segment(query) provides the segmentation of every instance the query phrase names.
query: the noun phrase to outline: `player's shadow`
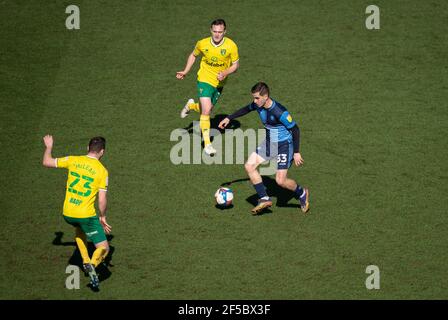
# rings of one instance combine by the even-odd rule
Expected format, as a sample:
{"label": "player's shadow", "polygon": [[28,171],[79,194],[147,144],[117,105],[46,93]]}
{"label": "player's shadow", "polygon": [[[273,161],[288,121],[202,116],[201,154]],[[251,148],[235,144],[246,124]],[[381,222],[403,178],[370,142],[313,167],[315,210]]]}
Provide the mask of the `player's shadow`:
{"label": "player's shadow", "polygon": [[[83,271],[83,263],[81,255],[75,241],[62,241],[64,233],[59,231],[55,233],[55,238],[52,242],[53,245],[58,246],[71,246],[76,247],[72,255],[68,260],[68,264],[78,266]],[[114,237],[113,235],[106,235],[107,239],[109,243],[109,252],[104,261],[96,269],[100,282],[104,281],[110,277],[112,273],[109,269],[109,267],[113,267],[113,264],[111,262],[115,249],[110,243]],[[96,248],[92,242],[88,241],[88,252],[90,257],[91,257]]]}
{"label": "player's shadow", "polygon": [[[223,134],[225,129],[220,129],[218,126],[220,122],[228,116],[229,115],[223,114],[218,114],[211,118],[210,121],[211,129],[215,129],[219,131],[222,135]],[[227,129],[236,129],[241,127],[241,123],[237,120],[232,120],[226,128]],[[193,133],[193,122],[192,122],[186,127],[182,129],[187,130],[189,134]],[[200,120],[195,120],[198,121]]]}
{"label": "player's shadow", "polygon": [[[294,193],[291,191],[286,189],[279,186],[274,179],[268,176],[262,176],[262,181],[266,188],[267,194],[271,197],[277,200],[274,204],[277,207],[287,207],[298,208],[300,207],[298,201],[294,197]],[[256,206],[258,202],[258,196],[256,193],[245,199],[252,205]],[[234,183],[249,181],[249,178],[245,178],[243,179],[239,179],[227,182],[221,184],[221,186],[226,187],[230,186]],[[257,215],[272,213],[272,210],[266,209]],[[291,201],[293,203],[288,203]],[[290,200],[294,199],[293,201]]]}

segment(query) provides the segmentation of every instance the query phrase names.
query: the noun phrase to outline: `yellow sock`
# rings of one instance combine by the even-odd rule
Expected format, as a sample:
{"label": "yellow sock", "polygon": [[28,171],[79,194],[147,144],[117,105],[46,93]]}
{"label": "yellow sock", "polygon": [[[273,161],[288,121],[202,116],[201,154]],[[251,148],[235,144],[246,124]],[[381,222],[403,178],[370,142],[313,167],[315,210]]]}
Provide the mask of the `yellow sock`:
{"label": "yellow sock", "polygon": [[189,109],[195,111],[199,113],[200,111],[199,103],[192,103],[194,104],[190,104],[188,105]]}
{"label": "yellow sock", "polygon": [[96,267],[104,260],[108,253],[108,250],[104,247],[98,247],[94,252],[92,257],[91,262],[94,267]]}
{"label": "yellow sock", "polygon": [[210,116],[208,115],[201,115],[200,118],[200,129],[201,127],[202,134],[204,141],[204,146],[206,146],[210,144],[211,143],[210,140]]}
{"label": "yellow sock", "polygon": [[76,232],[75,240],[79,250],[84,264],[86,263],[90,263],[90,259],[88,254],[87,243],[86,235],[79,229],[77,227]]}

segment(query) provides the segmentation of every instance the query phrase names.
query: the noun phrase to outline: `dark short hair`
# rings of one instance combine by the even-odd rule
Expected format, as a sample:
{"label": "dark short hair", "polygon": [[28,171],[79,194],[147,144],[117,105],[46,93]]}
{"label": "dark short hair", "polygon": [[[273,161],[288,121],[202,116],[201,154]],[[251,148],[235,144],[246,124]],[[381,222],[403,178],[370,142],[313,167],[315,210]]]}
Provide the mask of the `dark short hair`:
{"label": "dark short hair", "polygon": [[267,84],[263,82],[258,82],[252,87],[251,92],[254,93],[258,93],[263,96],[265,95],[269,96],[270,94],[269,88]]}
{"label": "dark short hair", "polygon": [[211,27],[215,25],[222,25],[224,26],[224,30],[226,30],[226,24],[224,20],[225,19],[217,19],[213,21],[212,20]]}
{"label": "dark short hair", "polygon": [[89,143],[89,152],[95,152],[97,153],[104,149],[105,149],[106,143],[106,142],[105,138],[99,136],[91,139]]}

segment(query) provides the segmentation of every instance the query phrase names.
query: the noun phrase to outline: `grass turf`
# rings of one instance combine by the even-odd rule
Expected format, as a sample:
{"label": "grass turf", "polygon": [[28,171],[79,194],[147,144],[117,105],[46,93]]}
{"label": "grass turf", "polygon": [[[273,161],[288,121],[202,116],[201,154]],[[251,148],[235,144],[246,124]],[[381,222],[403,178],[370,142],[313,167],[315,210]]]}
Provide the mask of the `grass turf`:
{"label": "grass turf", "polygon": [[[134,1],[126,4],[115,1],[77,1],[81,12],[81,30],[69,31],[64,25],[68,3],[55,1],[0,2],[1,113],[2,183],[0,249],[0,299],[447,299],[444,287],[447,238],[447,72],[447,4],[440,1],[412,1],[375,1],[381,10],[381,30],[369,31],[364,27],[366,1],[232,1],[228,2],[182,1]],[[214,114],[227,114],[250,102],[249,88],[260,79],[270,84],[272,95],[287,107],[301,127],[304,167],[291,169],[290,175],[311,189],[311,213],[303,217],[292,199],[287,205],[277,202],[271,213],[256,217],[250,216],[252,190],[242,165],[172,165],[169,155],[175,142],[168,140],[173,129],[187,127],[196,116],[181,120],[177,115],[187,98],[195,96],[195,66],[186,81],[176,81],[175,72],[182,69],[195,41],[208,35],[209,22],[220,15],[228,22],[228,35],[239,45],[241,69],[229,81]],[[87,279],[81,279],[81,290],[65,289],[65,269],[75,252],[72,229],[61,218],[66,172],[42,168],[43,136],[49,132],[55,136],[54,156],[84,153],[89,137],[104,134],[108,144],[104,162],[110,173],[108,220],[113,227],[111,276],[101,283],[101,291],[95,294],[86,288]],[[230,184],[236,195],[233,209],[221,211],[214,207],[213,193],[223,182],[243,180]],[[373,264],[381,269],[381,290],[365,289],[366,267]],[[262,127],[255,113],[239,119],[242,129]],[[265,178],[271,193],[282,198],[271,177]],[[55,232],[64,233],[57,242]]]}

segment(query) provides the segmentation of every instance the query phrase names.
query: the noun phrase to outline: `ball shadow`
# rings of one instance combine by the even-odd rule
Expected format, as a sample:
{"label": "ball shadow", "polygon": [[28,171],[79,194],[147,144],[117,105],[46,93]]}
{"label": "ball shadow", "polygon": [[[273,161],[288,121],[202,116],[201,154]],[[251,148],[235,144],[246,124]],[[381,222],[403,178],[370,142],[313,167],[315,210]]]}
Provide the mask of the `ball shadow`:
{"label": "ball shadow", "polygon": [[223,211],[231,209],[235,206],[232,204],[228,206],[225,206],[217,204],[216,203],[215,208],[220,210]]}

